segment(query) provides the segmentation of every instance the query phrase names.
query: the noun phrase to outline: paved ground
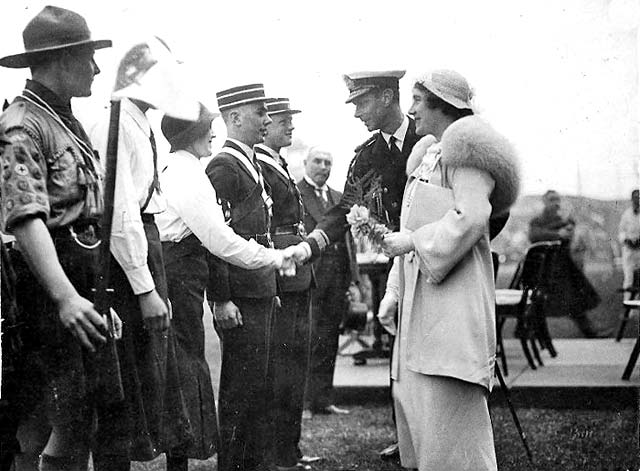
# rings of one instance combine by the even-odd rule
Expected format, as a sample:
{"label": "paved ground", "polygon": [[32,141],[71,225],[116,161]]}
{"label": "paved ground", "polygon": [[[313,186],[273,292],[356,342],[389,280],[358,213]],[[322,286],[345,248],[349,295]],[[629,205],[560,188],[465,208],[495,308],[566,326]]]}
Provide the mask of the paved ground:
{"label": "paved ground", "polygon": [[[552,359],[545,351],[541,354],[544,365],[532,370],[527,364],[518,341],[514,339],[505,339],[505,346],[509,375],[505,378],[509,387],[619,387],[624,388],[640,386],[640,363],[629,381],[622,381],[621,376],[635,341],[634,339],[624,339],[620,342],[616,342],[612,339],[558,339],[553,342],[559,355]],[[340,356],[338,360],[334,384],[338,387],[381,387],[389,385],[389,362],[385,359],[369,359],[366,365],[355,366],[350,356]]]}

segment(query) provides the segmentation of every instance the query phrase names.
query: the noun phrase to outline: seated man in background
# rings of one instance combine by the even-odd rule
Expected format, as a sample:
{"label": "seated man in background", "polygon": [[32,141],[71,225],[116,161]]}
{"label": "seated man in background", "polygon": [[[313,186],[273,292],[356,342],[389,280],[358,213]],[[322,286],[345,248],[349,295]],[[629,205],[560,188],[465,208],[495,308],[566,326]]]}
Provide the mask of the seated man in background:
{"label": "seated man in background", "polygon": [[574,234],[575,222],[571,217],[562,215],[560,211],[561,203],[561,197],[555,190],[548,190],[543,197],[544,208],[541,214],[533,218],[529,224],[529,238],[532,243],[544,241],[561,241],[562,245],[553,267],[553,272],[548,275],[553,277],[554,282],[549,284],[550,289],[546,309],[547,314],[555,317],[568,316],[572,318],[584,336],[588,338],[602,337],[607,335],[596,331],[586,313],[587,311],[596,307],[600,302],[600,297],[588,280],[571,258],[570,245]]}

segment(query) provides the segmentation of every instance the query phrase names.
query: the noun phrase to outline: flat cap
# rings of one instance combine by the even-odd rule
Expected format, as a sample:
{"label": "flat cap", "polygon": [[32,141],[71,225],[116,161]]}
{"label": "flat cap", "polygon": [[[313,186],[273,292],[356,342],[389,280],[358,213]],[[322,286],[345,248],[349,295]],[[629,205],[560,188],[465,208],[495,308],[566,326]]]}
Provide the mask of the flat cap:
{"label": "flat cap", "polygon": [[367,71],[355,72],[343,75],[343,78],[348,88],[350,93],[346,103],[350,103],[356,98],[363,95],[376,88],[384,89],[389,87],[398,88],[399,84],[399,79],[405,75],[405,70],[391,70],[389,71]]}

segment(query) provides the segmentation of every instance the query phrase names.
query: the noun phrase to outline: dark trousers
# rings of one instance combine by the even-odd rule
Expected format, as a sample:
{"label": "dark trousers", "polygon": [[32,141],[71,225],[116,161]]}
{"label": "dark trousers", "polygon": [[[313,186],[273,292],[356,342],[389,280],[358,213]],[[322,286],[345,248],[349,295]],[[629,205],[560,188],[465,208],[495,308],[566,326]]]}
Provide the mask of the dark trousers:
{"label": "dark trousers", "polygon": [[259,469],[264,459],[265,440],[268,429],[268,401],[273,387],[268,374],[270,335],[274,297],[252,299],[248,298],[232,298],[242,315],[243,325],[232,329],[220,330],[222,347],[222,360],[219,397],[219,421],[221,441],[221,447],[218,454],[218,471],[247,471]]}
{"label": "dark trousers", "polygon": [[333,390],[333,383],[337,352],[339,343],[339,330],[341,322],[348,307],[348,302],[345,294],[346,286],[324,286],[314,290],[312,300],[312,309],[313,327],[311,337],[311,355],[306,392],[305,406],[312,410],[318,410],[334,403]]}
{"label": "dark trousers", "polygon": [[296,464],[299,450],[298,445],[301,434],[301,420],[303,404],[304,389],[309,357],[309,340],[311,325],[310,313],[311,305],[310,289],[299,292],[289,292],[280,294],[281,308],[277,310],[274,318],[272,334],[272,347],[273,365],[269,375],[273,378],[273,394],[269,405],[271,432],[269,436],[273,441],[269,447],[269,460],[280,466],[292,466]]}

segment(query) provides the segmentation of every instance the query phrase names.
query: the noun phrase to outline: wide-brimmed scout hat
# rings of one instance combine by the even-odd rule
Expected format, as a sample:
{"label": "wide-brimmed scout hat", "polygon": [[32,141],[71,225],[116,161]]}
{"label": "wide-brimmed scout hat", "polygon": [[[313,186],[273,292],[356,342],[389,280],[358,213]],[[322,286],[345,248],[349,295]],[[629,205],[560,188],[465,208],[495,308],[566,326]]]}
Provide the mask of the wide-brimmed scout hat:
{"label": "wide-brimmed scout hat", "polygon": [[29,22],[23,31],[24,52],[0,58],[0,66],[11,68],[24,68],[33,65],[35,58],[48,51],[52,51],[80,45],[91,45],[95,50],[112,46],[112,40],[93,40],[85,19],[77,13],[63,8],[52,6],[47,6]]}
{"label": "wide-brimmed scout hat", "polygon": [[429,91],[451,105],[459,109],[472,109],[472,104],[473,92],[468,82],[462,75],[455,71],[446,69],[440,69],[431,71],[417,78],[414,82],[421,85]]}
{"label": "wide-brimmed scout hat", "polygon": [[380,89],[391,88],[399,89],[399,81],[405,74],[405,70],[391,70],[389,71],[367,71],[355,72],[343,75],[344,80],[350,93],[345,103],[350,103],[356,98],[365,94],[376,88]]}
{"label": "wide-brimmed scout hat", "polygon": [[292,109],[290,107],[290,102],[289,98],[268,98],[265,103],[266,104],[267,112],[270,116],[287,113],[288,114],[296,114],[301,112],[300,110]]}

